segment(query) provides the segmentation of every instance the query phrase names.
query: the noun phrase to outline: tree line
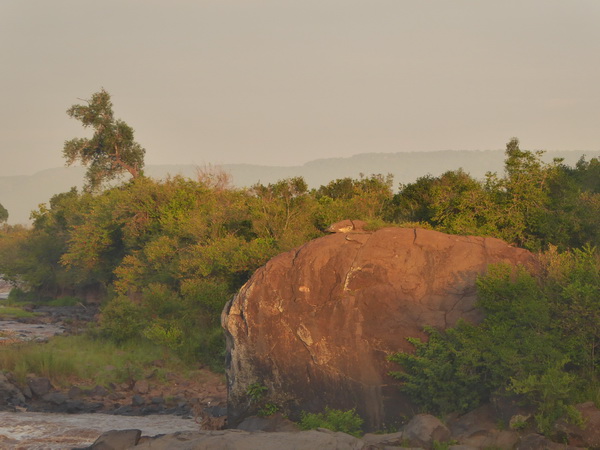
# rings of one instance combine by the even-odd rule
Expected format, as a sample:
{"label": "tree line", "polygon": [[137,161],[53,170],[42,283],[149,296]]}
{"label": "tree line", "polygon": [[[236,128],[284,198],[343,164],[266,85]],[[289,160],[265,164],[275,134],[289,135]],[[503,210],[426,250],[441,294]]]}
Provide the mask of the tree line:
{"label": "tree line", "polygon": [[[63,152],[68,164],[79,160],[88,167],[86,188],[57,194],[32,213],[32,228],[3,225],[0,234],[0,274],[20,289],[13,293],[39,301],[64,296],[98,299],[104,303],[97,333],[119,341],[141,337],[171,348],[186,358],[220,364],[224,345],[218,318],[225,303],[255,270],[272,257],[325,234],[328,225],[347,218],[365,220],[372,229],[384,226],[424,227],[450,233],[500,237],[510,243],[536,251],[582,248],[587,244],[596,245],[600,236],[600,160],[581,158],[573,168],[558,160],[544,164],[540,153],[520,149],[517,138],[507,144],[504,174],[490,173],[481,181],[458,169],[437,176],[425,175],[413,182],[394,187],[392,177],[379,174],[335,180],[311,190],[300,176],[242,189],[230,186],[227,175],[217,170],[199,170],[196,180],[177,176],[155,181],[143,174],[144,149],[134,141],[133,129],[113,116],[111,98],[103,89],[83,105],[74,105],[67,113],[95,131],[92,138],[67,140]],[[132,179],[116,186],[104,184],[125,172]]]}

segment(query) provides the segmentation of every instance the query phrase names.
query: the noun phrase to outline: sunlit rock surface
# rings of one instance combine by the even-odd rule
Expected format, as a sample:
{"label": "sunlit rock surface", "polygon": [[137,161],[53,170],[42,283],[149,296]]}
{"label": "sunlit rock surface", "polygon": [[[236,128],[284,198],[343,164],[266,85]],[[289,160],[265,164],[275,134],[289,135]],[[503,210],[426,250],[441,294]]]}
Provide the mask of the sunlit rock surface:
{"label": "sunlit rock surface", "polygon": [[[534,257],[528,251],[512,247],[498,239],[449,235],[429,230],[408,228],[386,228],[373,232],[353,231],[325,236],[274,258],[256,272],[224,310],[222,318],[228,341],[228,419],[231,427],[266,402],[280,406],[294,418],[302,411],[321,412],[326,406],[341,409],[355,408],[366,421],[367,429],[376,429],[398,421],[400,415],[413,412],[406,398],[400,394],[397,382],[387,375],[389,371],[399,369],[386,360],[387,356],[400,350],[412,350],[406,337],[425,337],[422,330],[425,325],[443,328],[455,325],[459,317],[476,323],[482,317],[476,306],[476,278],[492,263],[535,265]],[[255,383],[268,387],[265,398],[251,401],[247,388]]]}

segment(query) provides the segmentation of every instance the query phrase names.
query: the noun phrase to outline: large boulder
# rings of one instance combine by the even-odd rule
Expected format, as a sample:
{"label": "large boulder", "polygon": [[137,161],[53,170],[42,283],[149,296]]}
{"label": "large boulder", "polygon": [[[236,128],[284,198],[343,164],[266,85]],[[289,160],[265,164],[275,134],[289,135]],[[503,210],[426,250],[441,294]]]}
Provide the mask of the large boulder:
{"label": "large boulder", "polygon": [[[411,406],[387,372],[399,369],[385,358],[395,352],[413,350],[406,337],[426,338],[422,327],[431,326],[443,329],[453,326],[460,318],[475,322],[482,319],[481,313],[476,307],[476,279],[492,263],[535,265],[534,256],[525,250],[513,247],[497,239],[448,235],[430,230],[407,228],[385,228],[374,232],[356,231],[340,232],[314,240],[297,249],[275,257],[255,273],[223,311],[222,322],[227,337],[228,419],[231,427],[267,403],[277,404],[294,419],[302,411],[320,412],[326,407],[341,409],[355,408],[365,420],[366,429],[375,429],[397,422],[400,415],[412,413]],[[261,385],[267,388],[264,399],[249,395],[248,387]]]}

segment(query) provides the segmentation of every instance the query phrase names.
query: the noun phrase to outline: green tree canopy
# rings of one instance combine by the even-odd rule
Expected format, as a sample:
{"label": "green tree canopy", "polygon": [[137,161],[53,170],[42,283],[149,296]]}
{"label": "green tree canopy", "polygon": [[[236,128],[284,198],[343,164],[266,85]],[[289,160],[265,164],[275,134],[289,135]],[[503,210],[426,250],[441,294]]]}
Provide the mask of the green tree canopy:
{"label": "green tree canopy", "polygon": [[0,223],[6,222],[9,216],[9,214],[5,207],[1,204],[0,205]]}
{"label": "green tree canopy", "polygon": [[92,190],[97,188],[105,181],[109,181],[126,172],[130,173],[133,178],[140,176],[144,163],[145,150],[134,140],[134,131],[131,127],[121,120],[114,118],[110,95],[103,89],[93,94],[91,99],[86,101],[87,105],[74,105],[66,111],[69,116],[80,121],[85,128],[91,127],[95,130],[92,138],[75,138],[65,142],[63,152],[67,166],[79,161],[88,168],[86,175],[87,187]]}

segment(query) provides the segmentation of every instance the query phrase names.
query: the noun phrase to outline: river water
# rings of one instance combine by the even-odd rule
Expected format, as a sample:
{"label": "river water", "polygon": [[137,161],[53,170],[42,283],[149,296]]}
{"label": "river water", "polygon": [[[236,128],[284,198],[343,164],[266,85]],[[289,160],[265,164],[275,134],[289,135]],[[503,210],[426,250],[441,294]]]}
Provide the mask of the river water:
{"label": "river water", "polygon": [[104,414],[64,414],[20,412],[15,413],[5,412],[0,412],[0,449],[29,450],[45,450],[70,449],[74,447],[83,447],[91,445],[103,432],[111,430],[134,429],[140,429],[143,435],[149,436],[171,433],[178,431],[198,431],[201,427],[192,419],[185,419],[177,416],[163,415],[137,416],[119,416]]}
{"label": "river water", "polygon": [[[198,431],[201,427],[193,420],[171,415],[129,416],[120,416],[105,414],[71,414],[20,412],[0,412],[0,450],[59,450],[90,446],[104,431],[128,429],[140,429],[143,435],[151,436],[179,431]],[[0,346],[3,340],[16,340],[20,341],[45,340],[53,336],[64,333],[62,327],[52,324],[30,324],[9,320],[0,320]],[[9,292],[0,292],[0,301],[7,298]]]}
{"label": "river water", "polygon": [[[143,435],[151,436],[179,431],[198,431],[200,427],[193,419],[184,419],[178,416],[168,415],[133,416],[118,416],[106,414],[71,414],[20,412],[0,412],[0,450],[21,449],[26,450],[67,449],[90,446],[104,431],[124,429],[141,429]],[[64,331],[61,327],[51,324],[28,324],[10,320],[0,320],[0,345],[5,341],[18,341],[45,340]]]}

